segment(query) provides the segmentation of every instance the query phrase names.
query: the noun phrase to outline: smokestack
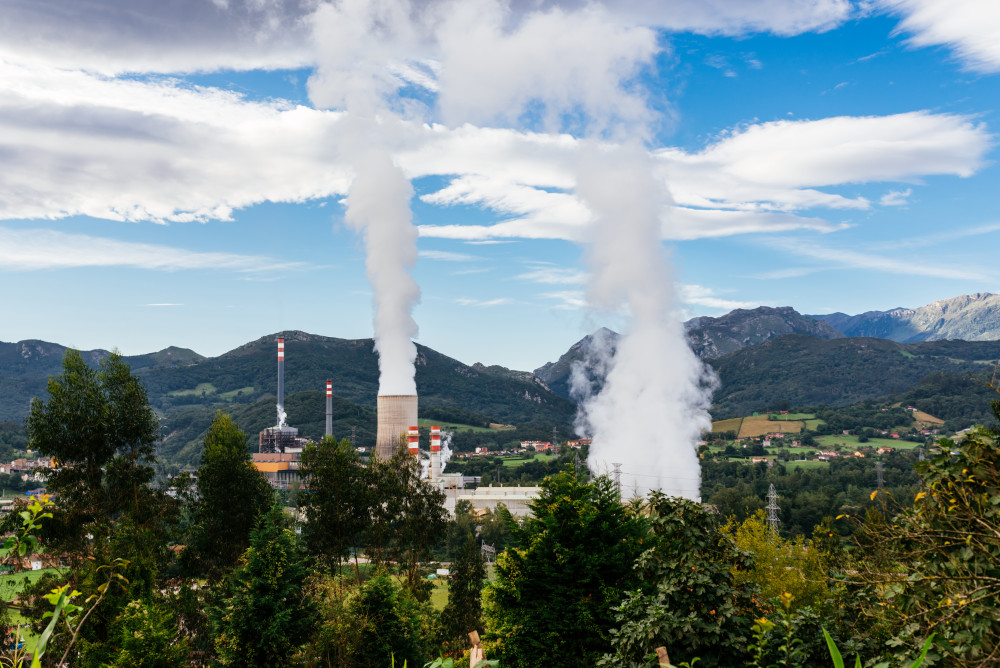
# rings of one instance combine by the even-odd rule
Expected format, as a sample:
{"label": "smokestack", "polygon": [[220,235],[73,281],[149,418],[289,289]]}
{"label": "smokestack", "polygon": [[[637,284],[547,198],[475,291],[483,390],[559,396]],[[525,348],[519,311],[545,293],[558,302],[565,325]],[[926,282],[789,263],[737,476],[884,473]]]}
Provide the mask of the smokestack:
{"label": "smokestack", "polygon": [[412,456],[417,456],[419,453],[419,430],[417,426],[410,426],[408,429],[408,453]]}
{"label": "smokestack", "polygon": [[325,434],[328,438],[332,436],[332,423],[333,419],[332,396],[332,380],[326,380],[326,423]]}
{"label": "smokestack", "polygon": [[439,478],[441,473],[441,433],[440,426],[433,425],[431,429],[430,462],[430,479],[434,480]]}
{"label": "smokestack", "polygon": [[278,363],[277,402],[278,426],[284,426],[286,414],[284,410],[284,337],[278,337]]}
{"label": "smokestack", "polygon": [[376,456],[385,459],[389,458],[400,448],[400,439],[408,434],[408,427],[417,423],[417,409],[418,399],[416,395],[379,395],[377,401],[378,421],[376,443]]}

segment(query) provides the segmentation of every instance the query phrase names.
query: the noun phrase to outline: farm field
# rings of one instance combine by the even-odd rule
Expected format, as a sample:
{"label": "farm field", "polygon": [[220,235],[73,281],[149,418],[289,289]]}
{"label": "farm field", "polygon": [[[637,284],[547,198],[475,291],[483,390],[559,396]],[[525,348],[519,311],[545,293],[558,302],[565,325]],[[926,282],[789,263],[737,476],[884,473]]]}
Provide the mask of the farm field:
{"label": "farm field", "polygon": [[864,447],[878,448],[883,447],[890,447],[902,450],[914,449],[921,444],[899,439],[871,438],[867,443],[858,443],[858,436],[850,435],[824,435],[816,437],[817,442],[824,448],[830,448],[836,446],[853,448]]}
{"label": "farm field", "polygon": [[33,584],[46,574],[51,573],[59,574],[60,569],[50,568],[36,571],[24,571],[14,574],[9,574],[0,576],[0,599],[8,603],[12,601],[17,592],[21,591],[26,580]]}
{"label": "farm field", "polygon": [[523,459],[519,457],[509,457],[501,458],[504,468],[512,468],[520,466],[530,461],[533,459],[542,462],[547,462],[555,457],[552,455],[541,453],[536,453],[533,458]]}
{"label": "farm field", "polygon": [[443,431],[470,431],[478,433],[492,433],[498,430],[492,430],[486,427],[482,427],[425,418],[418,418],[418,425],[422,427],[430,427],[435,425],[440,426]]}
{"label": "farm field", "polygon": [[829,462],[825,461],[808,460],[806,461],[792,461],[784,462],[785,470],[793,470],[800,469],[813,470],[827,468],[829,467]]}
{"label": "farm field", "polygon": [[770,421],[767,416],[743,417],[741,427],[738,436],[744,438],[760,436],[772,432],[776,432],[797,434],[801,432],[805,424],[801,421]]}
{"label": "farm field", "polygon": [[925,412],[919,410],[912,413],[914,418],[922,427],[938,427],[944,424],[944,420],[931,415]]}
{"label": "farm field", "polygon": [[811,413],[799,413],[777,414],[771,413],[768,418],[774,421],[784,421],[789,420],[793,421],[800,420],[811,420],[816,418],[815,414]]}
{"label": "farm field", "polygon": [[712,433],[719,433],[728,431],[739,432],[743,419],[742,417],[717,421],[712,423]]}
{"label": "farm field", "polygon": [[217,388],[211,383],[201,383],[193,389],[183,390],[177,390],[169,392],[168,396],[180,397],[184,396],[216,394]]}

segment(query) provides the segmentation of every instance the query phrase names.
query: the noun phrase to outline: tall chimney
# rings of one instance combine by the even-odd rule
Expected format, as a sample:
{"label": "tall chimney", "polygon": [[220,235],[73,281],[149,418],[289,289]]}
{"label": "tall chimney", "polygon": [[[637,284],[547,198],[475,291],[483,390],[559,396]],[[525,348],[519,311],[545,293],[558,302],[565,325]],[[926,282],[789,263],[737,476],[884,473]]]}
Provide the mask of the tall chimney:
{"label": "tall chimney", "polygon": [[440,477],[441,471],[441,433],[440,426],[434,425],[431,429],[430,462],[430,479],[434,480]]}
{"label": "tall chimney", "polygon": [[414,395],[378,395],[377,400],[377,418],[376,455],[383,459],[389,459],[400,447],[400,439],[408,434],[408,427],[418,423],[418,397]]}
{"label": "tall chimney", "polygon": [[283,426],[285,418],[284,403],[284,337],[278,337],[278,367],[277,400],[278,426]]}
{"label": "tall chimney", "polygon": [[333,398],[332,389],[332,380],[326,380],[326,425],[325,434],[328,438],[332,436],[332,425],[333,419],[332,396]]}
{"label": "tall chimney", "polygon": [[410,426],[408,429],[408,451],[411,456],[417,456],[419,453],[419,430],[417,426]]}

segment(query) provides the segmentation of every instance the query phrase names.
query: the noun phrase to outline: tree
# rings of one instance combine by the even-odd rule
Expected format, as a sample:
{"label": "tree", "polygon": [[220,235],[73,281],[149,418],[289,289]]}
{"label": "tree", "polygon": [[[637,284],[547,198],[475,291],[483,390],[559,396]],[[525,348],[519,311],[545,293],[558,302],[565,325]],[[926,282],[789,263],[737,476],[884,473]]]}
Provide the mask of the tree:
{"label": "tree", "polygon": [[260,668],[285,666],[296,649],[307,640],[315,619],[315,607],[304,595],[303,586],[308,573],[292,532],[284,527],[281,509],[275,505],[263,514],[251,535],[250,546],[241,557],[239,565],[226,580],[224,606],[214,614],[217,631],[215,642],[221,665]]}
{"label": "tree", "polygon": [[473,630],[483,634],[481,594],[486,575],[481,549],[474,533],[469,533],[456,561],[452,563],[449,578],[449,594],[448,601],[441,615],[443,640],[461,651],[466,643],[466,634]]}
{"label": "tree", "polygon": [[300,475],[308,486],[308,491],[302,493],[300,499],[306,515],[306,523],[303,534],[309,553],[326,566],[340,572],[342,565],[349,557],[352,550],[360,544],[361,536],[369,522],[369,502],[370,496],[366,472],[349,440],[336,441],[328,436],[320,444],[307,446],[300,457]]}
{"label": "tree", "polygon": [[[964,666],[993,666],[1000,662],[1000,610],[995,603],[1000,597],[1000,460],[1000,431],[975,427],[960,444],[948,439],[939,440],[937,454],[916,466],[923,483],[911,506],[887,520],[884,513],[870,513],[858,537],[857,576],[845,576],[846,582],[861,585],[861,609],[870,623],[887,622],[895,636],[892,645],[912,645],[933,632],[935,650],[945,656],[946,662]],[[1000,419],[1000,402],[993,401],[994,414]]]}
{"label": "tree", "polygon": [[78,351],[68,349],[63,361],[63,373],[48,380],[48,401],[33,398],[27,422],[30,445],[42,454],[53,458],[58,465],[51,473],[47,486],[58,498],[59,516],[55,522],[61,529],[60,539],[81,548],[83,535],[108,530],[107,522],[127,512],[139,526],[160,523],[165,519],[163,511],[173,507],[161,492],[150,489],[156,442],[159,436],[158,420],[148,402],[146,390],[118,353],[113,353],[95,370],[86,365]]}
{"label": "tree", "polygon": [[484,608],[489,656],[499,658],[503,666],[517,667],[543,665],[553,667],[591,665],[610,647],[609,629],[613,626],[613,606],[619,603],[625,591],[635,584],[632,566],[640,551],[643,532],[641,519],[621,504],[614,482],[602,476],[587,484],[568,471],[547,478],[522,527],[512,530],[511,543],[495,564],[495,576],[484,592]]}
{"label": "tree", "polygon": [[250,535],[260,515],[273,505],[274,494],[266,479],[253,465],[247,447],[247,438],[230,417],[220,411],[208,431],[197,477],[198,500],[195,507],[191,554],[184,553],[187,563],[198,571],[213,574],[220,574],[233,567],[249,544]]}
{"label": "tree", "polygon": [[407,589],[399,585],[385,573],[380,573],[360,586],[349,606],[350,613],[354,618],[366,620],[353,653],[353,666],[390,666],[394,660],[395,665],[421,666],[430,653],[427,612]]}
{"label": "tree", "polygon": [[659,646],[667,646],[673,660],[700,658],[699,666],[742,666],[743,653],[750,636],[750,615],[756,612],[748,591],[735,586],[732,568],[747,569],[751,564],[749,555],[736,547],[729,538],[718,533],[716,517],[694,502],[653,492],[645,506],[651,522],[646,548],[635,564],[641,586],[628,592],[616,610],[613,637],[614,652],[601,660],[603,666],[646,666],[648,656]]}
{"label": "tree", "polygon": [[188,648],[185,639],[177,640],[177,629],[174,618],[163,605],[153,601],[133,600],[124,609],[116,622],[116,639],[119,649],[109,665],[113,668],[181,668],[187,664]]}

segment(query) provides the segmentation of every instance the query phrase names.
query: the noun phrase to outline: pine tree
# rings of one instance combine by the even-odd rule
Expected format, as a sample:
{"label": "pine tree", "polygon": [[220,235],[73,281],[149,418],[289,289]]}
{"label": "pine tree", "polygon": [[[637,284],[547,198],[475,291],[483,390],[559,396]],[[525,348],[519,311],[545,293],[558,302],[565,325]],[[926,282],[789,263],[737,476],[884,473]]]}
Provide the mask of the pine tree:
{"label": "pine tree", "polygon": [[442,613],[443,640],[456,648],[464,647],[466,634],[473,630],[483,634],[481,594],[486,575],[481,549],[474,534],[470,532],[455,561],[451,566],[449,596],[448,602]]}
{"label": "pine tree", "polygon": [[225,590],[226,599],[222,608],[214,612],[214,620],[217,627],[216,646],[221,666],[268,668],[288,665],[292,653],[307,640],[315,620],[314,606],[303,591],[307,570],[293,533],[284,527],[281,509],[274,505],[260,520],[250,538],[250,546],[242,556],[239,565],[227,579]]}

